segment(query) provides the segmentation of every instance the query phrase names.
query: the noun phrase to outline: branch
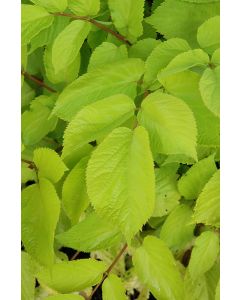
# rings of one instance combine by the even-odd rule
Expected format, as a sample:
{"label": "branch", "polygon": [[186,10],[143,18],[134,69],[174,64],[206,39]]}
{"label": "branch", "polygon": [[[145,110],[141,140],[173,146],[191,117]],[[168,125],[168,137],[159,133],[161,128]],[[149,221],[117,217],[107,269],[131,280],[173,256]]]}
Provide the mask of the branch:
{"label": "branch", "polygon": [[44,83],[43,81],[36,77],[23,70],[21,70],[21,74],[26,78],[29,79],[37,84],[42,87],[46,89],[50,92],[55,93],[57,93],[57,91]]}
{"label": "branch", "polygon": [[99,284],[95,287],[91,294],[89,298],[89,300],[91,300],[93,296],[98,289],[102,284],[104,281],[108,276],[111,271],[122,255],[126,249],[127,248],[127,244],[124,245],[124,246],[115,258],[112,263],[109,267],[104,274],[103,278],[102,279]]}
{"label": "branch", "polygon": [[29,165],[28,167],[31,169],[33,169],[37,170],[37,168],[35,164],[34,163],[34,162],[27,160],[22,158],[21,161]]}
{"label": "branch", "polygon": [[56,16],[60,16],[69,17],[69,18],[82,20],[90,23],[94,25],[100,29],[114,36],[121,41],[128,45],[132,45],[131,44],[125,37],[118,33],[112,30],[106,26],[97,21],[96,20],[86,16],[78,16],[73,14],[65,13],[52,13],[52,15]]}

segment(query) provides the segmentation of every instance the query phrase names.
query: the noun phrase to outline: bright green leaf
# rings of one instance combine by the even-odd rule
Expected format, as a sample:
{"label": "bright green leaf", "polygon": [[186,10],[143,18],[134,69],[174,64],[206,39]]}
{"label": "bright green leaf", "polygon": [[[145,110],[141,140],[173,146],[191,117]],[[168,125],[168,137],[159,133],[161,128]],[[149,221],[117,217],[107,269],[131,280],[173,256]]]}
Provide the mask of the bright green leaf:
{"label": "bright green leaf", "polygon": [[72,227],[67,231],[56,236],[58,242],[65,246],[76,250],[85,252],[89,252],[101,249],[109,248],[116,244],[120,242],[121,236],[118,230],[107,223],[95,214],[95,213],[91,213],[93,214],[88,215],[84,220]]}
{"label": "bright green leaf", "polygon": [[47,11],[52,12],[62,12],[66,9],[68,4],[68,0],[32,0],[30,1],[39,6],[40,6],[44,7]]}
{"label": "bright green leaf", "polygon": [[197,131],[194,117],[190,109],[182,100],[158,91],[151,94],[145,98],[141,105],[141,109],[138,115],[138,122],[147,129],[150,137],[151,145],[153,152],[164,154],[182,154],[197,159],[196,150],[196,143]]}
{"label": "bright green leaf", "polygon": [[119,32],[121,34],[129,40],[135,42],[138,37],[142,35],[143,31],[142,23],[143,19],[144,7],[144,0],[120,0],[122,1],[114,0],[108,0],[108,3],[112,19],[115,26]]}
{"label": "bright green leaf", "polygon": [[53,185],[46,179],[41,178],[38,184],[31,185],[22,191],[22,238],[24,246],[28,253],[40,263],[40,264],[49,266],[53,264],[55,255],[53,247],[54,235],[60,211],[60,202]]}
{"label": "bright green leaf", "polygon": [[195,244],[192,251],[191,256],[188,267],[191,276],[193,280],[197,279],[199,277],[211,269],[211,268],[214,264],[218,256],[219,252],[219,238],[217,234],[213,232],[209,231],[205,231],[207,232],[203,232],[200,236],[196,238]]}
{"label": "bright green leaf", "polygon": [[107,269],[104,263],[93,259],[80,259],[82,260],[67,261],[63,261],[59,263],[53,265],[51,269],[43,268],[37,273],[37,278],[40,283],[58,292],[63,293],[68,293],[76,291],[80,291],[88,287],[90,287],[96,284],[101,280],[103,272]]}
{"label": "bright green leaf", "polygon": [[215,50],[213,54],[211,59],[211,63],[215,65],[220,65],[220,48],[216,50]]}
{"label": "bright green leaf", "polygon": [[127,298],[125,294],[125,290],[122,282],[120,278],[113,274],[110,274],[104,281],[103,285],[102,286],[102,295],[103,300],[127,300]]}
{"label": "bright green leaf", "polygon": [[44,8],[39,6],[33,5],[22,4],[21,7],[21,21],[22,19],[21,26],[21,44],[24,45],[28,44],[31,40],[33,38],[41,31],[44,29],[50,27],[54,19],[54,17],[47,12]]}
{"label": "bright green leaf", "polygon": [[58,154],[54,151],[52,149],[44,148],[39,148],[34,151],[33,161],[35,164],[38,170],[38,177],[41,177],[46,178],[54,183],[58,182],[61,178],[66,170],[68,169],[62,161]]}
{"label": "bright green leaf", "polygon": [[127,96],[123,94],[116,94],[114,95],[86,106],[81,110],[77,114],[71,121],[66,130],[64,134],[64,141],[63,158],[71,153],[71,152],[76,150],[88,143],[103,137],[114,129],[122,124],[134,115],[134,111],[135,107],[133,100]]}
{"label": "bright green leaf", "polygon": [[102,69],[97,69],[82,76],[66,87],[60,95],[55,105],[54,113],[61,117],[62,119],[70,121],[77,112],[84,106],[112,95],[123,93],[135,99],[136,93],[137,81],[139,80],[143,72],[144,64],[140,59],[126,59],[126,60],[109,65]]}
{"label": "bright green leaf", "polygon": [[87,170],[87,188],[90,199],[97,213],[103,218],[118,226],[124,234],[128,241],[132,238],[152,214],[154,206],[155,195],[154,186],[154,173],[152,155],[150,150],[147,132],[141,127],[137,127],[133,132],[129,129],[121,127],[113,130],[98,147],[93,153],[90,159]]}
{"label": "bright green leaf", "polygon": [[203,188],[208,181],[216,171],[217,169],[215,164],[214,157],[213,155],[210,156],[201,160],[195,164],[182,176],[178,182],[178,189],[181,195],[185,197],[185,199],[191,200],[197,198],[201,192]]}
{"label": "bright green leaf", "polygon": [[202,191],[197,200],[196,205],[194,209],[194,213],[193,218],[196,222],[214,226],[219,227],[220,225],[220,170],[217,170],[204,187]]}
{"label": "bright green leaf", "polygon": [[143,60],[146,60],[153,50],[155,48],[161,43],[159,40],[155,40],[154,38],[147,38],[138,41],[133,45],[130,47],[129,52],[129,57],[135,58],[139,58]]}
{"label": "bright green leaf", "polygon": [[77,223],[81,214],[87,207],[89,203],[89,199],[87,194],[86,187],[85,172],[88,158],[84,158],[78,163],[76,165],[71,171],[68,175],[63,184],[62,193],[62,201],[64,209],[67,215],[73,224]]}
{"label": "bright green leaf", "polygon": [[82,16],[93,16],[97,14],[99,12],[100,8],[100,0],[68,0],[68,6],[69,8],[74,14]]}
{"label": "bright green leaf", "polygon": [[25,252],[22,251],[21,254],[21,299],[24,300],[34,300],[35,284],[35,278],[34,274],[35,270],[33,262],[29,254]]}
{"label": "bright green leaf", "polygon": [[215,69],[209,69],[209,68],[205,70],[200,80],[199,85],[200,92],[204,103],[211,112],[215,115],[219,117],[220,113],[220,67],[216,67]]}
{"label": "bright green leaf", "polygon": [[211,18],[206,21],[198,28],[197,37],[198,42],[201,48],[203,49],[210,54],[211,54],[217,49],[220,47],[220,16],[216,16]]}
{"label": "bright green leaf", "polygon": [[137,249],[133,256],[133,263],[136,270],[137,274],[142,282],[148,286],[151,292],[155,298],[159,300],[163,299],[176,300],[184,300],[183,289],[183,282],[180,274],[177,267],[176,262],[171,252],[164,242],[157,238],[152,236],[149,236],[144,239],[143,245]]}
{"label": "bright green leaf", "polygon": [[52,48],[52,64],[54,69],[56,73],[66,69],[76,58],[79,53],[81,47],[89,32],[91,27],[90,24],[81,20],[75,20],[70,23],[57,37],[54,42]]}

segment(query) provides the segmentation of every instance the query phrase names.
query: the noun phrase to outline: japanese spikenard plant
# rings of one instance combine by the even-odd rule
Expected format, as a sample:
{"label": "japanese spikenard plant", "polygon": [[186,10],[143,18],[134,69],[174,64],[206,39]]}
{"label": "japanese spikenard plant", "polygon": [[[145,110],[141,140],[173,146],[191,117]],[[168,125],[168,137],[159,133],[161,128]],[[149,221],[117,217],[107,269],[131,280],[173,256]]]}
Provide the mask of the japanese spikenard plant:
{"label": "japanese spikenard plant", "polygon": [[214,300],[219,298],[219,76],[220,65],[219,38],[219,2],[215,0],[50,0],[24,0],[22,4],[22,300],[42,299],[57,300],[103,299],[108,300],[140,299],[179,300]]}

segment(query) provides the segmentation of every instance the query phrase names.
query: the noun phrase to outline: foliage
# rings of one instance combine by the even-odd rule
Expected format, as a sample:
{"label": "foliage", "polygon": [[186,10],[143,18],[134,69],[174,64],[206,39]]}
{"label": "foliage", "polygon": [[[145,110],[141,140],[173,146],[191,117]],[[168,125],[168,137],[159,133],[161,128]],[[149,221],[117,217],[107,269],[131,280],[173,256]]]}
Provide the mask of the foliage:
{"label": "foliage", "polygon": [[220,297],[219,253],[220,211],[219,197],[220,181],[219,156],[220,78],[220,21],[218,0],[89,0],[31,0],[22,2],[22,165],[22,300],[44,299],[55,300],[101,299],[106,300],[146,299],[173,300],[214,300]]}

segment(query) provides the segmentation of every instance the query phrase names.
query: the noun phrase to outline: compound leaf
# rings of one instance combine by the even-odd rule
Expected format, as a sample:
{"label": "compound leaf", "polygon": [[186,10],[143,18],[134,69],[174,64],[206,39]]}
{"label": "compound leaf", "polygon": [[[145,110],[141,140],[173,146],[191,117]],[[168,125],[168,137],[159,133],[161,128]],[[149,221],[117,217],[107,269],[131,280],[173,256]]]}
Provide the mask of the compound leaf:
{"label": "compound leaf", "polygon": [[105,279],[103,284],[102,287],[103,300],[127,300],[127,298],[125,294],[125,290],[122,282],[121,279],[114,274],[111,274],[111,275],[106,278],[108,279]]}
{"label": "compound leaf", "polygon": [[63,261],[59,263],[54,264],[51,269],[46,268],[42,268],[37,274],[37,278],[40,283],[58,292],[63,293],[68,293],[82,290],[88,287],[90,287],[96,284],[101,280],[103,272],[107,269],[104,263],[93,259],[80,259],[82,260],[67,261]]}
{"label": "compound leaf", "polygon": [[53,265],[55,256],[53,247],[54,235],[60,211],[60,203],[54,187],[47,179],[41,178],[40,177],[39,184],[35,184],[28,187],[22,191],[22,238],[24,246],[28,253],[41,264],[48,266]]}
{"label": "compound leaf", "polygon": [[182,100],[161,92],[156,91],[145,98],[141,105],[141,109],[138,115],[138,122],[147,129],[150,137],[151,147],[154,153],[168,154],[183,154],[197,160],[196,147],[196,143],[197,131],[194,117],[190,109]]}
{"label": "compound leaf", "polygon": [[120,127],[112,131],[98,147],[93,153],[89,161],[87,172],[87,188],[90,199],[99,216],[111,222],[120,228],[128,241],[132,238],[152,214],[154,206],[155,195],[154,186],[154,173],[152,156],[149,145],[148,137],[147,133],[143,127],[138,127],[133,131],[127,128]]}
{"label": "compound leaf", "polygon": [[137,249],[133,256],[133,263],[137,273],[142,283],[146,284],[156,299],[182,300],[184,299],[183,282],[180,274],[177,267],[176,262],[171,252],[164,242],[158,238],[151,236],[145,238],[143,243],[141,247]]}

